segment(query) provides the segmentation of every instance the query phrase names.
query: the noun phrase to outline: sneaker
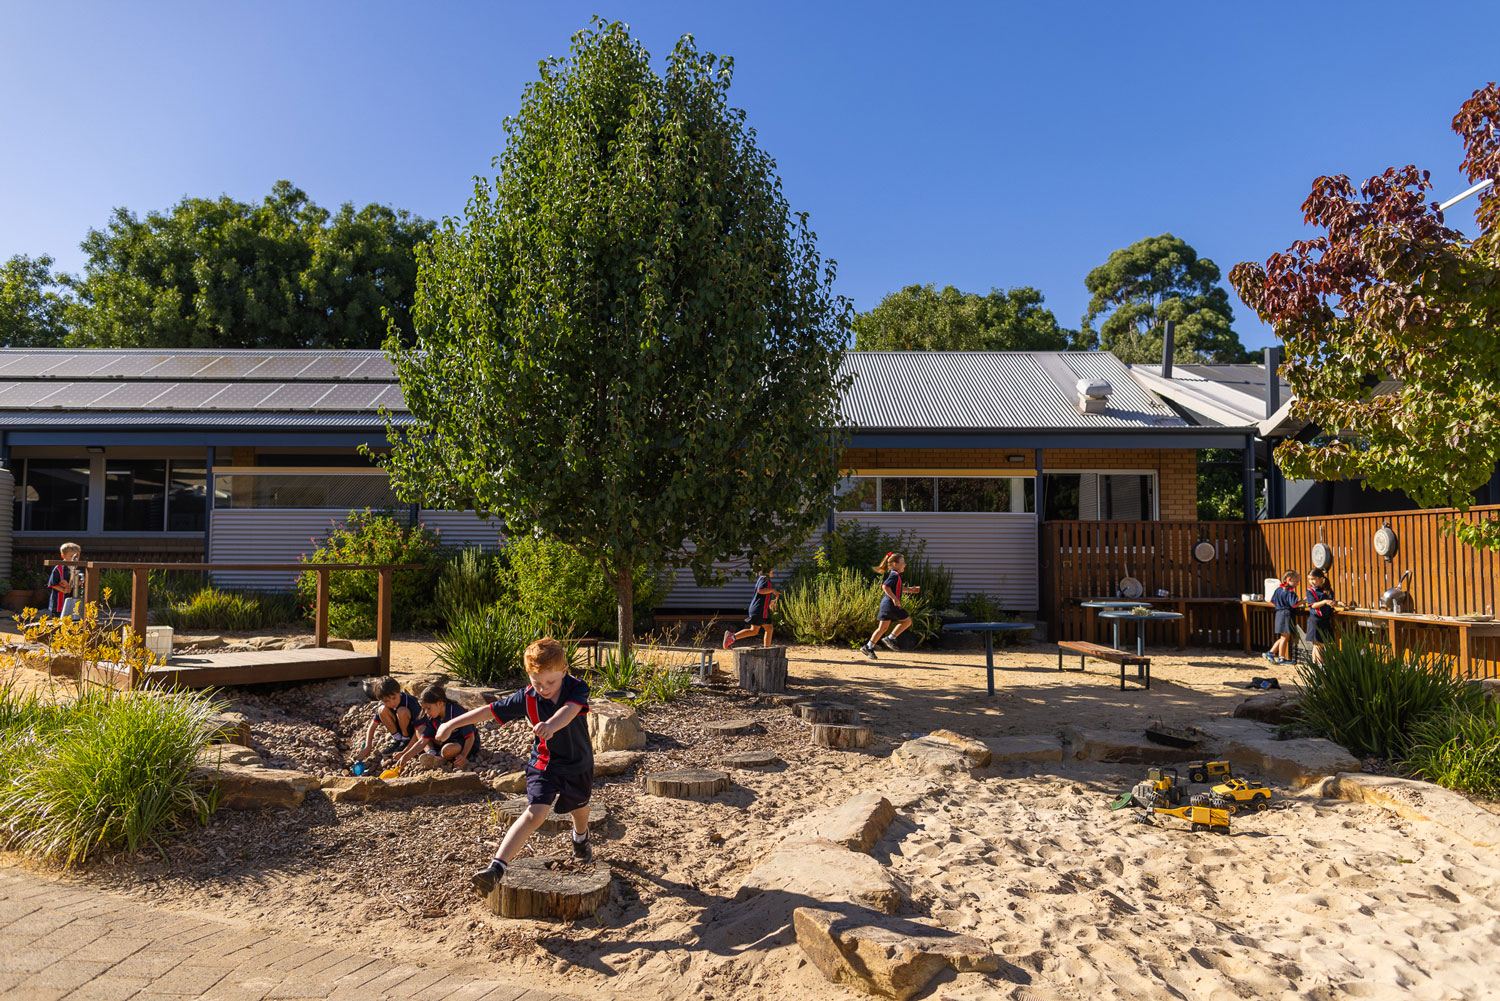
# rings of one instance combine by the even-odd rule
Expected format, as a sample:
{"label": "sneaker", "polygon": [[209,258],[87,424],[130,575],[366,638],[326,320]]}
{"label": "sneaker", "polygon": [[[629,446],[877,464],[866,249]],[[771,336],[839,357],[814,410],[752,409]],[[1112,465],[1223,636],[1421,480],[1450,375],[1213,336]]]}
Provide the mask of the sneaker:
{"label": "sneaker", "polygon": [[874,649],[867,643],[859,648],[860,652],[872,660],[878,659]]}
{"label": "sneaker", "polygon": [[889,637],[883,637],[880,642],[885,647],[890,650],[899,652],[899,648],[894,640]]}
{"label": "sneaker", "polygon": [[723,639],[723,646],[725,650],[731,649],[735,641],[734,632],[726,630]]}
{"label": "sneaker", "polygon": [[585,838],[582,842],[573,837],[572,842],[573,857],[586,862],[592,860],[591,839]]}
{"label": "sneaker", "polygon": [[1268,652],[1263,653],[1262,657],[1267,661],[1274,664],[1278,663],[1279,659],[1275,655],[1268,651]]}
{"label": "sneaker", "polygon": [[494,859],[485,869],[471,876],[471,886],[482,896],[488,896],[503,879],[506,867],[498,859]]}

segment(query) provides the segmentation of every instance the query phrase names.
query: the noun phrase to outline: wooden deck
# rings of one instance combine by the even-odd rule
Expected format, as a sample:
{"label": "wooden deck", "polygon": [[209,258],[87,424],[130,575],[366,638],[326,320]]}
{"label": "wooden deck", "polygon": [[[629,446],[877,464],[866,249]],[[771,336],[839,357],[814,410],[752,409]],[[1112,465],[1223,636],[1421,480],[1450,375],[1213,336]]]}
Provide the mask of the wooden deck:
{"label": "wooden deck", "polygon": [[328,648],[296,649],[174,655],[169,664],[149,670],[144,679],[147,684],[175,687],[198,688],[281,682],[289,682],[375,675],[382,673],[378,656]]}

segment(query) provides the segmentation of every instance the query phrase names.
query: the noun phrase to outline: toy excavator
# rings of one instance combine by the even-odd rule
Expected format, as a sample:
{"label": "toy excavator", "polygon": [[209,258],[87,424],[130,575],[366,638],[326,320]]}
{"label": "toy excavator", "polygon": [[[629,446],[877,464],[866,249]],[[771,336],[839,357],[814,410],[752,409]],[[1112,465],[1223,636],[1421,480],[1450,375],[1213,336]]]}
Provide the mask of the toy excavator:
{"label": "toy excavator", "polygon": [[1188,806],[1171,807],[1149,806],[1141,819],[1148,822],[1152,815],[1165,815],[1188,821],[1195,832],[1208,831],[1228,834],[1230,830],[1230,819],[1231,812],[1220,797],[1207,794],[1193,796]]}
{"label": "toy excavator", "polygon": [[1159,803],[1167,803],[1173,806],[1180,805],[1182,797],[1181,779],[1175,768],[1152,767],[1148,770],[1146,779],[1138,783],[1130,792],[1124,793],[1109,806],[1112,811],[1134,806],[1149,809]]}

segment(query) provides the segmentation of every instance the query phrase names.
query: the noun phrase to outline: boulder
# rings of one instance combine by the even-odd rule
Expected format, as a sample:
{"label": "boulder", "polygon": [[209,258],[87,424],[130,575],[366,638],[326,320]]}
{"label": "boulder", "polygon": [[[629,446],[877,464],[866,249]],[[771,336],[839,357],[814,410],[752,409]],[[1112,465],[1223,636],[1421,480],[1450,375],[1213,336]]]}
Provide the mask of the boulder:
{"label": "boulder", "polygon": [[302,804],[307,793],[319,788],[320,780],[314,775],[296,771],[232,764],[225,762],[214,768],[198,768],[195,774],[218,787],[218,807],[232,809],[254,809],[269,806],[296,808]]}
{"label": "boulder", "polygon": [[646,734],[640,724],[637,711],[631,706],[605,700],[601,700],[590,705],[586,718],[591,741],[595,752],[623,750],[633,750],[645,747],[647,742]]}
{"label": "boulder", "polygon": [[1500,701],[1500,678],[1485,678],[1483,679],[1476,679],[1470,682],[1488,701]]}
{"label": "boulder", "polygon": [[1055,736],[1033,735],[1018,735],[988,739],[984,742],[993,754],[992,763],[1019,762],[1060,762],[1063,758],[1063,745],[1061,739]]}
{"label": "boulder", "polygon": [[852,797],[839,806],[815,812],[802,818],[789,829],[789,836],[797,839],[811,837],[825,839],[852,851],[867,853],[878,843],[895,817],[895,809],[889,799],[875,791],[867,791]]}
{"label": "boulder", "polygon": [[1185,752],[1146,740],[1142,731],[1120,731],[1101,729],[1089,729],[1071,726],[1064,729],[1064,740],[1069,744],[1068,753],[1074,760],[1090,760],[1104,762],[1143,763],[1171,763],[1182,759]]}
{"label": "boulder", "polygon": [[259,766],[263,760],[256,751],[236,744],[215,744],[202,748],[197,755],[197,762],[200,767],[213,768],[223,764]]}
{"label": "boulder", "polygon": [[640,751],[627,751],[621,750],[596,753],[594,757],[594,777],[617,776],[638,766],[644,758],[644,753]]}
{"label": "boulder", "polygon": [[965,753],[974,768],[984,768],[990,764],[993,756],[991,749],[985,744],[977,740],[946,729],[938,729],[926,735],[927,739],[941,742],[954,747]]}
{"label": "boulder", "polygon": [[811,901],[855,903],[893,914],[902,902],[904,892],[887,869],[868,855],[852,852],[840,845],[823,838],[801,838],[784,841],[758,864],[745,878],[735,896],[735,901],[743,901],[761,894],[774,892],[807,898]]}
{"label": "boulder", "polygon": [[251,735],[249,719],[243,714],[234,712],[224,712],[213,715],[211,723],[215,730],[211,738],[214,742],[234,744],[249,748]]}
{"label": "boulder", "polygon": [[250,650],[275,650],[284,649],[286,641],[284,637],[272,636],[256,636],[236,641],[235,645]]}
{"label": "boulder", "polygon": [[928,778],[916,776],[901,776],[882,784],[878,791],[889,800],[897,810],[908,809],[927,797],[939,795],[947,791],[947,787]]}
{"label": "boulder", "polygon": [[872,994],[904,1001],[921,992],[941,970],[948,966],[959,972],[998,972],[999,960],[984,943],[972,937],[862,908],[829,909],[799,906],[792,914],[797,942],[807,957],[829,981]]}
{"label": "boulder", "polygon": [[225,641],[222,636],[203,634],[186,634],[174,632],[172,643],[174,651],[190,647],[200,650],[214,649],[225,645]]}
{"label": "boulder", "polygon": [[456,702],[466,710],[471,710],[485,706],[504,697],[507,693],[491,688],[479,687],[448,683],[444,685],[445,690],[449,699]]}
{"label": "boulder", "polygon": [[524,793],[526,789],[526,774],[523,770],[504,774],[494,780],[490,784],[495,791],[514,793]]}
{"label": "boulder", "polygon": [[337,649],[352,652],[354,651],[353,641],[348,639],[343,638],[329,637],[325,642],[325,647],[331,649]]}
{"label": "boulder", "polygon": [[1274,725],[1292,722],[1300,710],[1301,696],[1289,691],[1279,690],[1253,695],[1243,700],[1235,709],[1232,714],[1234,718],[1248,719]]}
{"label": "boulder", "polygon": [[1341,773],[1323,784],[1324,795],[1380,806],[1408,820],[1434,823],[1474,846],[1484,848],[1500,847],[1500,816],[1489,812],[1460,794],[1424,781],[1360,773]]}
{"label": "boulder", "polygon": [[322,790],[333,802],[382,802],[421,796],[446,796],[488,792],[489,788],[475,772],[462,771],[446,773],[433,771],[423,775],[385,780],[368,776],[340,776],[322,780]]}
{"label": "boulder", "polygon": [[1358,772],[1362,762],[1340,746],[1323,738],[1303,738],[1288,740],[1276,740],[1271,726],[1250,720],[1220,717],[1205,721],[1200,726],[1218,748],[1215,756],[1228,759],[1235,766],[1256,770],[1296,786],[1305,786],[1322,777],[1347,772]]}
{"label": "boulder", "polygon": [[964,752],[944,742],[922,737],[907,741],[896,748],[891,760],[915,773],[934,777],[955,773],[968,773],[970,769],[970,759]]}

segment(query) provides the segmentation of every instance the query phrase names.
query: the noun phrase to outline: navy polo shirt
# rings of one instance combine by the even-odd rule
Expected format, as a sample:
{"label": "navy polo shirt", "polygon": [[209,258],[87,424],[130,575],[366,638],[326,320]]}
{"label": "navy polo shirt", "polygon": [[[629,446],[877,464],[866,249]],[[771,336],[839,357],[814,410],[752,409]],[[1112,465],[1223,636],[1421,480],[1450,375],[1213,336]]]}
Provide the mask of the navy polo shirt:
{"label": "navy polo shirt", "polygon": [[567,704],[574,703],[581,707],[579,712],[566,726],[546,740],[534,739],[527,770],[555,775],[592,775],[594,766],[593,751],[585,717],[588,711],[589,687],[585,682],[571,675],[565,675],[556,702],[542,698],[531,685],[489,706],[493,716],[501,723],[525,720],[533,724],[546,721]]}
{"label": "navy polo shirt", "polygon": [[748,616],[753,619],[768,617],[767,605],[770,595],[761,593],[763,589],[770,586],[770,578],[765,575],[759,575],[754,583],[755,591],[748,609]]}
{"label": "navy polo shirt", "polygon": [[[425,711],[420,711],[416,718],[415,728],[419,736],[436,742],[438,726],[461,715],[466,711],[453,700],[446,700],[443,713],[437,718],[430,717]],[[470,724],[456,728],[447,740],[461,742],[477,732],[477,727]]]}

